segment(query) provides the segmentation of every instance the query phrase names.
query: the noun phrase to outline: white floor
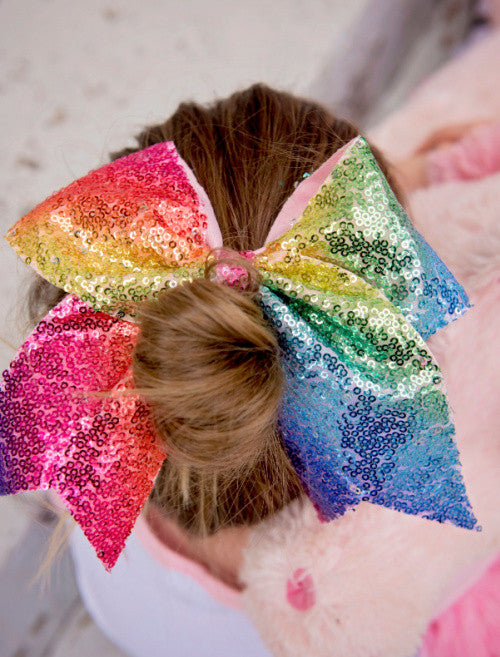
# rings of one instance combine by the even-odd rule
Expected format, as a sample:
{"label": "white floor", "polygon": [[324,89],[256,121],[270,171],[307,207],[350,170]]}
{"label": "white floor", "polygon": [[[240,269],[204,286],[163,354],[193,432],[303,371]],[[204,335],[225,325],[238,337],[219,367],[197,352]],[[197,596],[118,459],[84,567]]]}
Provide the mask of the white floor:
{"label": "white floor", "polygon": [[[132,136],[149,123],[165,119],[182,99],[208,101],[258,81],[302,94],[317,90],[337,44],[344,43],[371,0],[182,0],[4,0],[0,5],[0,117],[1,127],[0,190],[0,226],[3,234],[15,221],[52,192],[106,161],[108,152],[129,144]],[[10,623],[8,593],[0,587],[0,657],[81,657],[91,655],[110,657],[122,654],[104,638],[86,614],[75,594],[74,582],[68,574],[64,600],[51,602],[48,611],[33,610],[15,631],[32,637],[13,645],[15,632]],[[25,336],[21,304],[26,285],[26,271],[3,239],[0,243],[0,368],[5,369]],[[33,519],[39,511],[36,494],[26,499],[0,498],[0,574],[19,562],[19,554],[28,555],[35,539]],[[27,572],[33,572],[31,563],[13,584],[27,595],[22,604],[28,605]],[[47,630],[47,614],[60,619]],[[36,534],[42,548],[46,539]],[[421,61],[418,70],[426,72]]]}

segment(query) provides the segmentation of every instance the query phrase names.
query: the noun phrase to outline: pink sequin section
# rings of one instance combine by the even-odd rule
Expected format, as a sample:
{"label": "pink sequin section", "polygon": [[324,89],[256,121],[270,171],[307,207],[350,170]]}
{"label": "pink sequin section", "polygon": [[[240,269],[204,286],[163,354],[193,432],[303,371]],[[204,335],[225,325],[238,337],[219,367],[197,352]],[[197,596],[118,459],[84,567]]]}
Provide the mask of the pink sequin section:
{"label": "pink sequin section", "polygon": [[310,574],[306,574],[305,569],[301,568],[295,570],[292,576],[287,581],[287,591],[286,595],[288,601],[291,606],[300,611],[306,611],[314,605],[316,600],[316,595],[313,578]]}
{"label": "pink sequin section", "polygon": [[[136,397],[119,395],[120,391],[131,387],[130,360],[138,329],[136,325],[93,310],[85,303],[70,295],[48,314],[22,346],[9,369],[4,372],[4,385],[0,395],[0,494],[7,494],[29,489],[54,489],[60,494],[108,570],[114,565],[150,491],[165,454],[160,450],[147,406]],[[94,397],[91,392],[114,390],[112,397],[102,398]]]}

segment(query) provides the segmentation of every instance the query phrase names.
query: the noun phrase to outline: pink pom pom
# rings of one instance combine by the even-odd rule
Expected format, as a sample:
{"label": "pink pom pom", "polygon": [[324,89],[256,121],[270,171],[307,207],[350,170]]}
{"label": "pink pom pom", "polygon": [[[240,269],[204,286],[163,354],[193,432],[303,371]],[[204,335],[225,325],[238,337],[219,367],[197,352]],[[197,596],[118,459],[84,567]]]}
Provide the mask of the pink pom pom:
{"label": "pink pom pom", "polygon": [[287,600],[291,606],[300,611],[305,611],[313,606],[316,600],[316,595],[314,583],[312,576],[306,572],[305,568],[299,568],[294,571],[293,576],[287,580]]}

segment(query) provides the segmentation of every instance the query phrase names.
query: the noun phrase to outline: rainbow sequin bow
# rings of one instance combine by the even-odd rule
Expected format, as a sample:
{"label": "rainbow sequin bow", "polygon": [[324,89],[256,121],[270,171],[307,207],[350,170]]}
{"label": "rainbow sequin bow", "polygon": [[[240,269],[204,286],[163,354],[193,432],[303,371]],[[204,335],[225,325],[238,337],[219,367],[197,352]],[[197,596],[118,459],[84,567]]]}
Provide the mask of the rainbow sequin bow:
{"label": "rainbow sequin bow", "polygon": [[[262,278],[258,302],[278,335],[287,384],[278,421],[284,444],[306,490],[323,520],[334,519],[362,500],[471,529],[476,525],[460,472],[452,422],[439,367],[423,341],[468,308],[467,296],[447,268],[411,225],[379,167],[366,141],[360,136],[347,144],[297,187],[280,212],[262,249],[242,253],[259,268]],[[108,569],[114,565],[150,491],[165,455],[157,440],[146,405],[138,398],[119,394],[133,384],[129,368],[138,328],[131,317],[124,318],[124,306],[203,275],[209,250],[222,246],[221,232],[206,194],[171,142],[160,143],[106,165],[51,196],[11,228],[6,237],[22,258],[52,283],[69,293],[37,326],[5,373],[0,402],[0,493],[9,494],[25,489],[55,489],[63,498]],[[112,390],[111,396],[92,394]]]}

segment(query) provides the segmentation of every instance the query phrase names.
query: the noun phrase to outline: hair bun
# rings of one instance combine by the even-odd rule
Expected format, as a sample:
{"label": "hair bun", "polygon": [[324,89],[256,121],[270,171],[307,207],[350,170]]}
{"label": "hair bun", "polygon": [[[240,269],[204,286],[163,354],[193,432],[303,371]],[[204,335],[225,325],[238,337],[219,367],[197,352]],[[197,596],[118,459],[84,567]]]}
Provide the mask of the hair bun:
{"label": "hair bun", "polygon": [[[133,359],[133,369],[136,384],[140,392],[151,405],[153,418],[165,442],[171,459],[179,465],[219,474],[251,467],[268,447],[268,442],[275,438],[277,414],[283,390],[284,380],[276,337],[266,323],[261,310],[250,297],[255,293],[255,278],[250,268],[249,285],[245,294],[207,278],[194,280],[161,293],[157,299],[142,304],[139,310],[140,333]],[[230,261],[245,259],[236,257]],[[212,271],[209,265],[207,275]]]}

